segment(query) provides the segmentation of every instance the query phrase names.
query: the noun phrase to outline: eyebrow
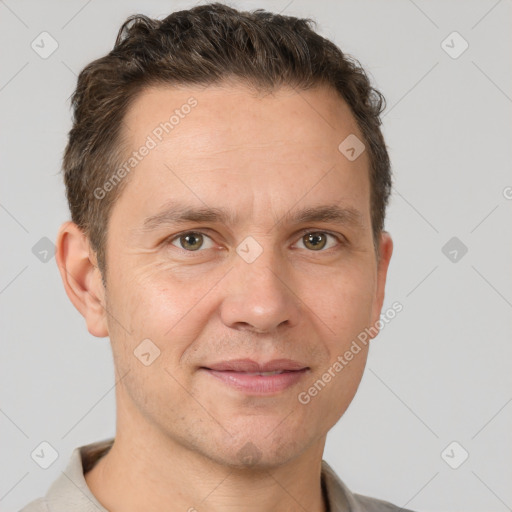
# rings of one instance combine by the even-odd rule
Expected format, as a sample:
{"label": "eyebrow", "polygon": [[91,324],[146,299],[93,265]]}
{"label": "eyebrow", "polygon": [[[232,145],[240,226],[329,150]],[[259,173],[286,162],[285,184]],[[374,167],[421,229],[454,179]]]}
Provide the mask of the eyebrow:
{"label": "eyebrow", "polygon": [[[240,215],[224,208],[204,207],[194,207],[174,202],[164,207],[162,211],[145,219],[142,228],[142,232],[150,232],[164,226],[171,225],[177,225],[192,222],[198,223],[205,222],[229,225],[236,225]],[[342,207],[335,204],[330,204],[319,206],[302,208],[297,210],[293,209],[276,221],[275,225],[281,223],[298,224],[312,222],[330,222],[355,228],[363,229],[365,225],[363,214],[357,209],[350,207]]]}

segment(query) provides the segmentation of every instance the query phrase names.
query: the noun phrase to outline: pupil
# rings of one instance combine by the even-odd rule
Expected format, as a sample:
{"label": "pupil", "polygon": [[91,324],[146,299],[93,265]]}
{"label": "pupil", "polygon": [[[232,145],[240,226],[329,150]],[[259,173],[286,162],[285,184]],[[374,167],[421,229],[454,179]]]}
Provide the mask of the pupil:
{"label": "pupil", "polygon": [[201,235],[197,234],[189,234],[182,237],[186,242],[187,243],[184,244],[190,246],[187,248],[195,249],[199,248],[201,244]]}
{"label": "pupil", "polygon": [[309,234],[308,236],[307,234],[308,243],[313,244],[311,245],[315,248],[321,247],[322,249],[325,244],[325,238],[320,234]]}

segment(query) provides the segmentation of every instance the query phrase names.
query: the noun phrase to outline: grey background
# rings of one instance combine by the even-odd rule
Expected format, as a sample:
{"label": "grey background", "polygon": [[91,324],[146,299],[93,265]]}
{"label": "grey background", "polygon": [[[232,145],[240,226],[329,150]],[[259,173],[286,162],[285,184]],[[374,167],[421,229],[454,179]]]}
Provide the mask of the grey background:
{"label": "grey background", "polygon": [[[386,224],[395,241],[384,310],[397,300],[405,307],[372,343],[367,368],[357,395],[346,414],[329,434],[324,457],[352,490],[420,511],[512,511],[512,433],[511,262],[512,177],[510,173],[512,117],[511,1],[350,1],[260,0],[229,3],[247,9],[262,7],[279,13],[316,18],[319,31],[361,61],[389,102],[383,121],[394,169],[395,187]],[[54,243],[59,224],[69,217],[59,168],[71,121],[68,98],[75,87],[76,74],[90,61],[110,51],[123,19],[136,11],[161,18],[174,10],[191,7],[196,2],[132,1],[101,2],[97,0],[57,2],[0,0],[1,203],[0,212],[3,244],[0,289],[2,328],[0,436],[1,454],[0,510],[15,510],[44,493],[66,464],[73,448],[115,435],[114,375],[109,340],[89,336],[84,321],[66,297],[52,253],[44,263],[44,236]],[[29,455],[44,440],[57,450],[59,458],[45,471]],[[453,470],[440,455],[453,440],[469,453],[469,459]],[[460,33],[470,47],[455,60],[440,45],[454,30]],[[46,30],[60,45],[52,55],[43,60],[30,46]],[[469,249],[453,263],[441,250],[455,236]],[[460,49],[461,40],[447,39],[453,51]],[[456,463],[461,450],[447,452]]]}

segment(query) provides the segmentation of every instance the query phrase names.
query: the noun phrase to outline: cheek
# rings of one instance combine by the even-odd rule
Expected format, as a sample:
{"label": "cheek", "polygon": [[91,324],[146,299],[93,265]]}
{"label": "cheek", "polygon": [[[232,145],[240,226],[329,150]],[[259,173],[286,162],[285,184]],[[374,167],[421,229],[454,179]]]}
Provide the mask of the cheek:
{"label": "cheek", "polygon": [[346,351],[349,347],[349,344],[334,351],[330,362],[317,371],[299,392],[296,398],[298,404],[297,407],[301,414],[316,425],[315,431],[326,432],[335,425],[348,408],[356,393],[363,374],[367,358],[368,350],[367,346],[361,346],[361,350],[356,354],[352,354],[349,362],[345,357]]}
{"label": "cheek", "polygon": [[178,279],[168,271],[164,277],[160,271],[147,276],[140,276],[132,280],[129,286],[124,286],[116,291],[117,307],[117,313],[127,327],[129,335],[121,333],[125,339],[125,344],[129,345],[131,353],[142,340],[149,339],[156,345],[161,352],[161,361],[167,363],[179,361],[183,353],[192,342],[197,338],[204,327],[205,318],[204,307],[207,303],[205,299],[205,291],[212,287],[208,280],[195,279],[189,280]]}
{"label": "cheek", "polygon": [[325,323],[325,327],[333,336],[345,339],[359,329],[366,327],[371,320],[372,308],[375,289],[375,281],[368,269],[356,266],[347,267],[333,273],[332,269],[323,276],[318,275],[312,280],[313,284],[306,287],[304,291],[305,302]]}

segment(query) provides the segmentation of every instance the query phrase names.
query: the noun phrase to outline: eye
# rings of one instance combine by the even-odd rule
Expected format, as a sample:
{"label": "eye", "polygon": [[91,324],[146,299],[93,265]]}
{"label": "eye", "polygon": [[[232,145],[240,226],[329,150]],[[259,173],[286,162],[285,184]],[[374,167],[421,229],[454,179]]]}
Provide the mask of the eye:
{"label": "eye", "polygon": [[[192,252],[198,251],[200,248],[207,249],[214,247],[212,241],[207,235],[199,232],[187,232],[181,234],[174,238],[170,242],[171,244],[176,246],[187,251]],[[210,246],[204,247],[205,238],[210,241]]]}
{"label": "eye", "polygon": [[[319,231],[308,231],[303,233],[299,240],[303,245],[307,249],[314,252],[324,252],[338,245],[344,245],[344,241],[339,237],[327,232]],[[201,232],[189,231],[180,234],[170,239],[168,243],[188,252],[197,252],[201,249],[210,249],[214,247],[212,239],[207,235]]]}
{"label": "eye", "polygon": [[[304,234],[299,241],[303,243],[306,248],[316,252],[321,252],[327,249],[334,247],[338,244],[342,244],[342,241],[337,237],[332,234],[320,231],[313,232],[308,232]],[[335,243],[331,242],[331,245],[328,245],[329,241],[328,240],[329,238],[333,239]]]}

